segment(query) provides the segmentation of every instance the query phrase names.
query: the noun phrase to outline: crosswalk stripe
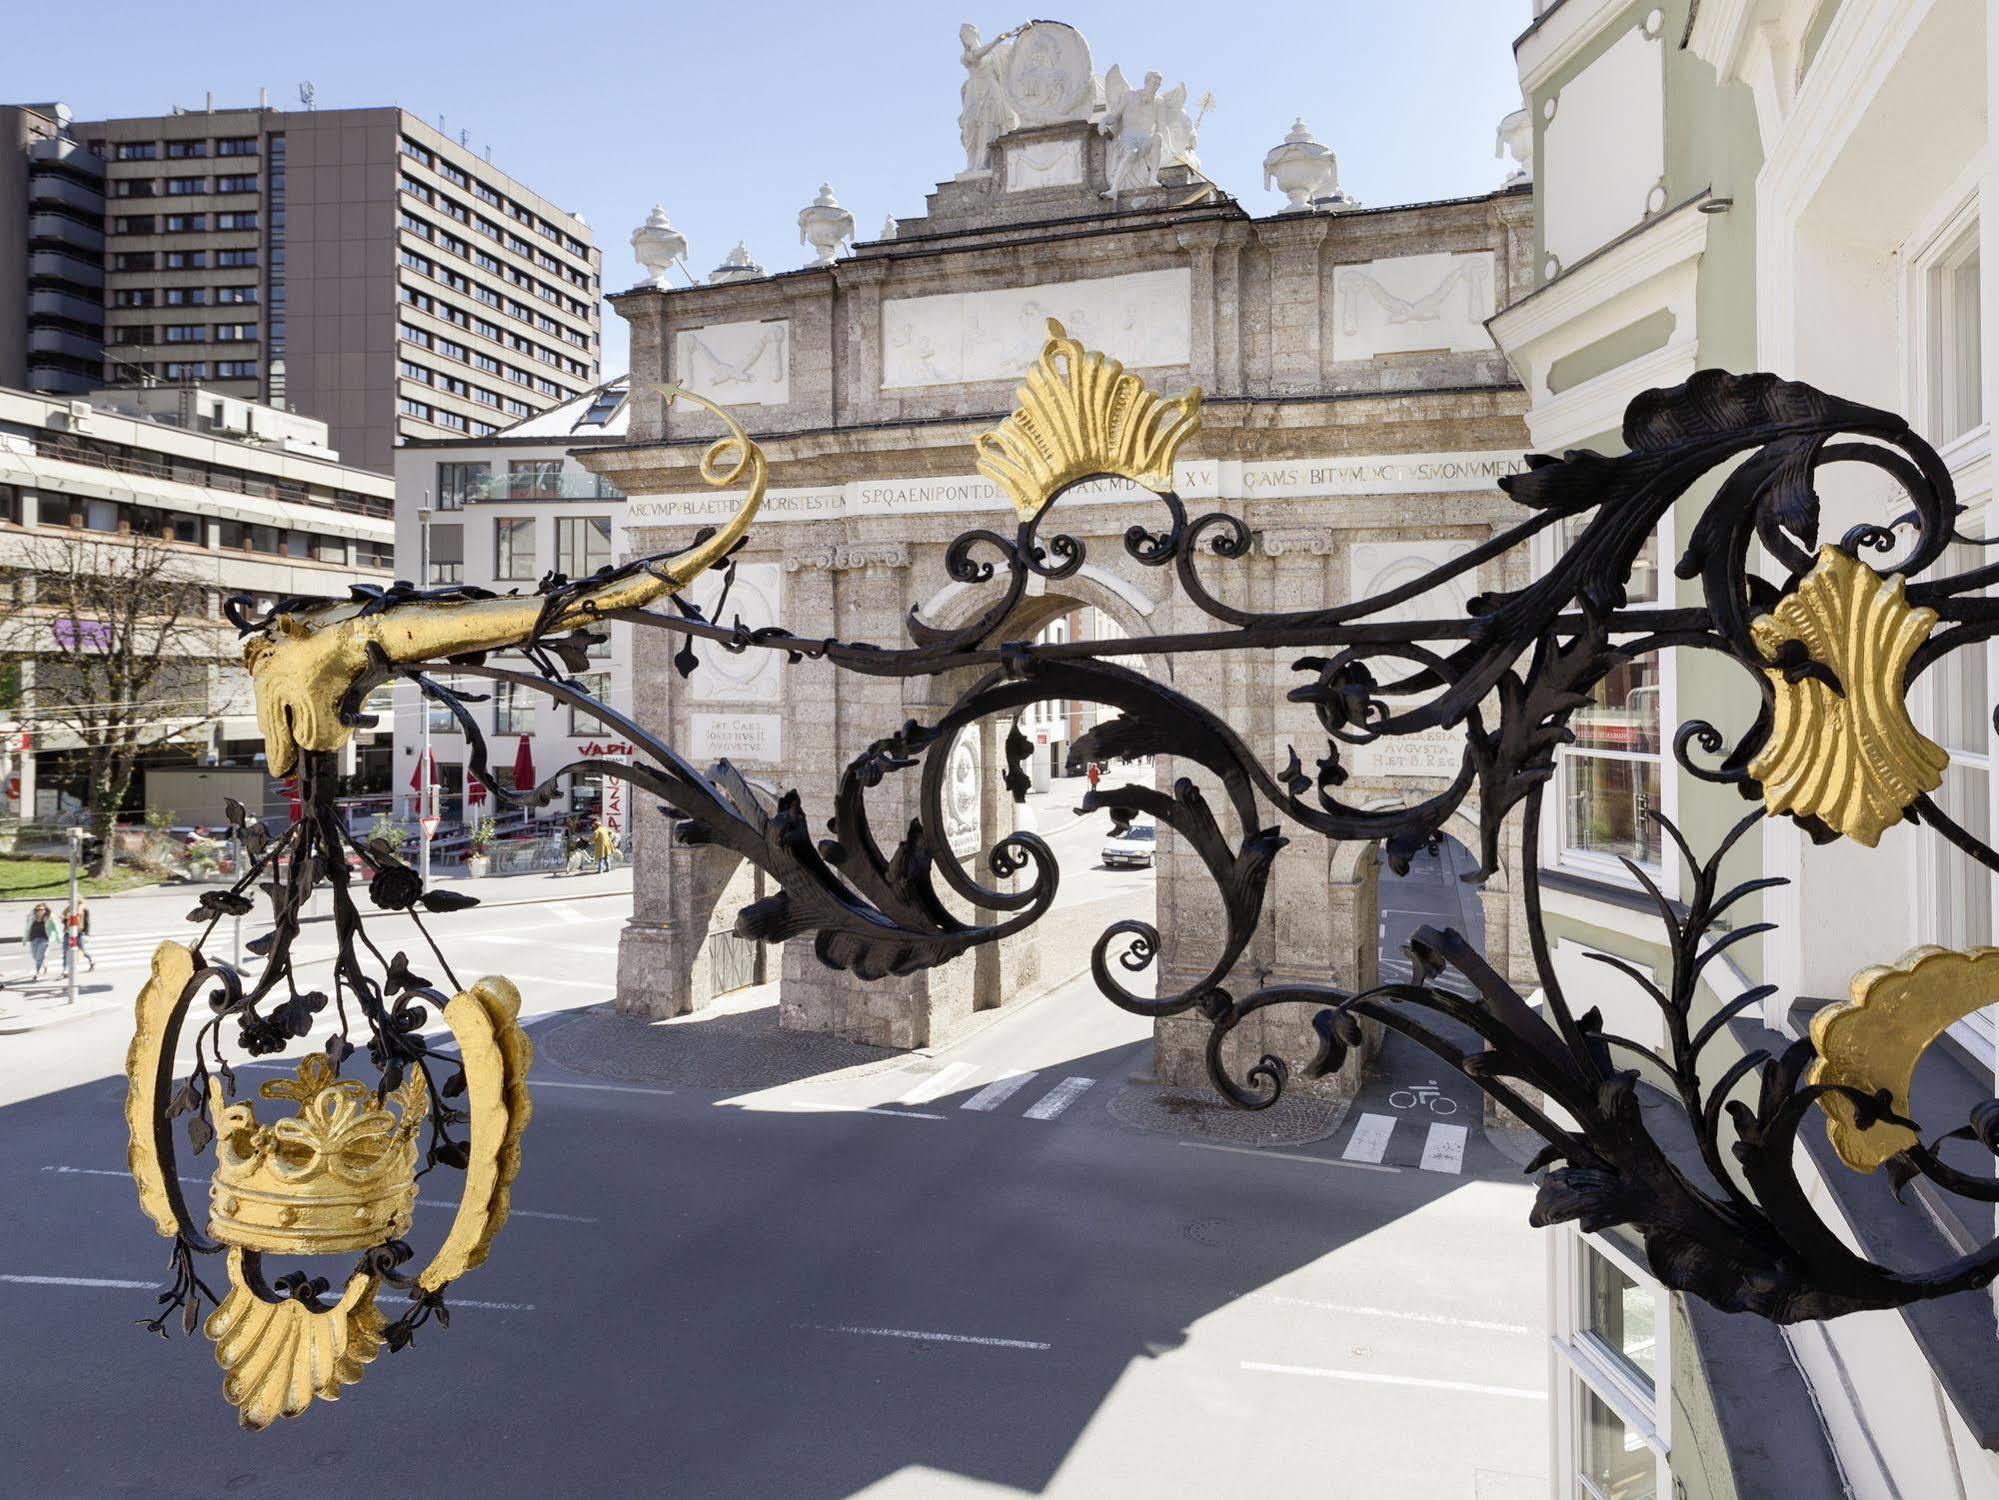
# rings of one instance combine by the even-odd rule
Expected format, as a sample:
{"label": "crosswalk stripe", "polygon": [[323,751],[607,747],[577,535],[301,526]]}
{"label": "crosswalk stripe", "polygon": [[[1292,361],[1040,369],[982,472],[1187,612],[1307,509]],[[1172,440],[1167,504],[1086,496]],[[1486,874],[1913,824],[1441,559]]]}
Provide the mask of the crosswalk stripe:
{"label": "crosswalk stripe", "polygon": [[1065,1079],[1024,1112],[1026,1119],[1049,1120],[1055,1118],[1094,1084],[1094,1078],[1072,1076]]}
{"label": "crosswalk stripe", "polygon": [[562,921],[575,925],[589,925],[591,918],[575,910],[573,906],[563,903],[555,903],[542,908],[553,914]]}
{"label": "crosswalk stripe", "polygon": [[1019,1070],[1005,1074],[965,1101],[960,1107],[967,1110],[980,1111],[992,1111],[1012,1097],[1038,1075],[1038,1070]]}
{"label": "crosswalk stripe", "polygon": [[1462,1172],[1467,1127],[1433,1122],[1429,1130],[1420,1165],[1425,1170],[1457,1174]]}
{"label": "crosswalk stripe", "polygon": [[1375,1163],[1381,1163],[1397,1121],[1391,1116],[1367,1112],[1361,1118],[1342,1153],[1343,1159]]}
{"label": "crosswalk stripe", "polygon": [[950,1063],[935,1073],[921,1078],[902,1094],[897,1102],[904,1105],[918,1105],[930,1102],[953,1090],[976,1073],[976,1068],[969,1063]]}

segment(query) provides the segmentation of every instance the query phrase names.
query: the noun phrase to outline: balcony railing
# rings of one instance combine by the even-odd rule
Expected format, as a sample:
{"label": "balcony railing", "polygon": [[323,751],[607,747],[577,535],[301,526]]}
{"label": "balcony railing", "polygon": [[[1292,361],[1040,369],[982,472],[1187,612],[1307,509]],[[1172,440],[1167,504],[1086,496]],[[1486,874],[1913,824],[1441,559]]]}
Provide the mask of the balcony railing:
{"label": "balcony railing", "polygon": [[65,243],[77,245],[92,251],[101,252],[105,242],[101,229],[62,214],[50,211],[31,213],[28,220],[30,241]]}
{"label": "balcony railing", "polygon": [[96,216],[103,212],[105,201],[103,191],[51,173],[31,175],[28,187],[29,204],[38,207],[45,206],[66,208],[78,213]]}
{"label": "balcony railing", "polygon": [[102,267],[66,250],[42,248],[32,251],[29,257],[28,271],[31,279],[63,281],[77,286],[100,288],[104,285],[104,273]]}
{"label": "balcony railing", "polygon": [[268,483],[225,471],[206,470],[190,465],[168,463],[121,453],[108,453],[60,439],[37,436],[33,439],[36,453],[44,457],[134,475],[183,483],[220,491],[301,504],[346,513],[388,518],[394,513],[391,502],[336,500],[315,495],[295,485]]}
{"label": "balcony railing", "polygon": [[557,476],[533,475],[505,475],[478,482],[467,497],[476,502],[495,502],[545,500],[622,499],[622,493],[598,476],[565,473]]}

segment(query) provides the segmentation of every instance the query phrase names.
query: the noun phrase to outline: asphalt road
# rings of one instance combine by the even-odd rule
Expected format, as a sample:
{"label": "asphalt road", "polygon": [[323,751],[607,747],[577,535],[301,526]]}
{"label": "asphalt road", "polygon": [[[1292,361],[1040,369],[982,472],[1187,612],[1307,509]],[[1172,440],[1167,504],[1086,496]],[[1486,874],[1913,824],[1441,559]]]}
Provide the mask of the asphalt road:
{"label": "asphalt road", "polygon": [[[1279,1152],[1135,1131],[1117,1122],[1109,1101],[1147,1062],[1146,1027],[1074,984],[940,1051],[747,1093],[609,1083],[541,1059],[514,1215],[488,1264],[455,1288],[453,1324],[375,1362],[343,1399],[257,1436],[237,1430],[205,1339],[159,1341],[140,1329],[164,1255],[125,1179],[119,1072],[129,1021],[117,1014],[0,1042],[0,1349],[1,1492],[25,1495],[659,1494],[680,1496],[1275,1495],[1521,1500],[1546,1491],[1544,1245],[1525,1223],[1530,1193],[1515,1169],[1472,1128],[1458,1168],[1425,1159],[1436,1110],[1390,1103],[1402,1080],[1385,1076],[1331,1139]],[[449,947],[504,951],[543,1039],[607,993],[621,900],[580,900],[464,913],[445,927]],[[1395,1119],[1378,1161],[1349,1160],[1357,1122],[1372,1112]],[[420,1254],[444,1223],[419,1209]],[[97,975],[128,992],[132,969]]]}

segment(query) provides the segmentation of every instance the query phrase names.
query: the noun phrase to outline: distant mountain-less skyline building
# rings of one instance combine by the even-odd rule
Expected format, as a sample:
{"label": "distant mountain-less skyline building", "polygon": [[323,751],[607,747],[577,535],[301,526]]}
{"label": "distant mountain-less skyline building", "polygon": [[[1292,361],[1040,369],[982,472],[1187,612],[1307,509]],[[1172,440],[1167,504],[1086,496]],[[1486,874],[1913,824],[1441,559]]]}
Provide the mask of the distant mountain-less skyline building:
{"label": "distant mountain-less skyline building", "polygon": [[601,257],[587,223],[495,168],[477,153],[399,107],[317,111],[215,108],[80,122],[61,104],[0,107],[0,382],[60,394],[111,385],[194,383],[248,400],[274,402],[326,423],[344,462],[387,472],[402,438],[481,437],[594,388],[601,380]]}

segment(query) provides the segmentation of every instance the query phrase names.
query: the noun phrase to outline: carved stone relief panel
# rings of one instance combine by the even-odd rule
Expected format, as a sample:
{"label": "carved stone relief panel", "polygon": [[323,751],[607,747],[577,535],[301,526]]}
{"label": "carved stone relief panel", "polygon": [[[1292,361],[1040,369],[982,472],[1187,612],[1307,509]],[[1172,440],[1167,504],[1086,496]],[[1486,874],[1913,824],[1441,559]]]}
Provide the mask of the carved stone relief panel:
{"label": "carved stone relief panel", "polygon": [[1055,318],[1088,348],[1114,350],[1129,368],[1187,365],[1191,357],[1191,272],[1181,267],[1100,278],[985,291],[886,299],[882,305],[883,390],[995,380],[1017,380],[1033,363],[1047,337],[1046,320]]}
{"label": "carved stone relief panel", "polygon": [[1005,149],[1005,186],[1007,192],[1019,192],[1031,189],[1078,185],[1084,181],[1083,143],[1079,138],[1009,143]]}
{"label": "carved stone relief panel", "polygon": [[677,378],[701,393],[727,405],[781,405],[790,400],[790,320],[714,324],[675,333],[674,365]]}
{"label": "carved stone relief panel", "polygon": [[[693,641],[692,646],[699,665],[688,683],[688,697],[699,702],[776,703],[782,698],[783,658],[776,652],[754,650],[735,655],[708,641]],[[777,563],[739,563],[718,615],[716,606],[724,588],[722,573],[712,570],[699,576],[687,591],[694,603],[719,624],[727,625],[738,619],[752,629],[779,623],[781,566]]]}
{"label": "carved stone relief panel", "polygon": [[1488,250],[1462,254],[1440,253],[1398,257],[1336,267],[1334,274],[1335,313],[1333,359],[1356,360],[1387,354],[1423,351],[1484,352],[1494,347],[1483,323],[1496,311],[1494,255]]}

